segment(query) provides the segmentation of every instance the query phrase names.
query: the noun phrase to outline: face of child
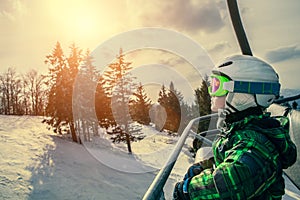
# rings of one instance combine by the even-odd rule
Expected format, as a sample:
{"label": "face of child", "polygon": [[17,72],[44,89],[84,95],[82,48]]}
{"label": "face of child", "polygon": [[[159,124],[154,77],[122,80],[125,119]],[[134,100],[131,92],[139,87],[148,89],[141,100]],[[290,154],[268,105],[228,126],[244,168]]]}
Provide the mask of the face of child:
{"label": "face of child", "polygon": [[211,97],[211,109],[213,112],[217,112],[219,108],[220,109],[223,109],[225,107],[225,103],[226,95],[219,97]]}

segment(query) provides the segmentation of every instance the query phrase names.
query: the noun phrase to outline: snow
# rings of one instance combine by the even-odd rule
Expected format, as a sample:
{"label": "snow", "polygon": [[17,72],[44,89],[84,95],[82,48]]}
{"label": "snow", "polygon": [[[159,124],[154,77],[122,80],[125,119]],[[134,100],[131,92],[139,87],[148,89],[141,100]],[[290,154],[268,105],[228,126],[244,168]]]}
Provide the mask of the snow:
{"label": "snow", "polygon": [[[128,200],[141,199],[154,178],[159,169],[167,159],[173,146],[176,144],[177,137],[168,136],[164,133],[155,132],[154,128],[150,127],[144,126],[144,130],[148,135],[147,139],[138,142],[132,143],[133,154],[129,154],[121,149],[127,150],[125,145],[112,145],[99,138],[100,141],[89,144],[85,143],[85,146],[72,142],[69,139],[61,137],[51,131],[47,130],[46,125],[41,122],[43,117],[6,116],[0,115],[0,199],[29,199],[38,200],[42,199],[46,200],[61,199],[104,199],[109,200],[124,199]],[[172,178],[167,182],[166,191],[166,197],[170,197],[174,182],[180,179],[188,164],[179,169],[178,175],[172,173]],[[100,149],[92,146],[102,144]],[[179,156],[184,160],[188,157],[186,156]]]}
{"label": "snow", "polygon": [[[13,116],[6,116],[0,115],[0,199],[8,200],[41,200],[51,200],[55,199],[60,200],[115,200],[119,199],[130,200],[138,200],[142,198],[158,171],[166,161],[178,139],[178,137],[168,135],[166,132],[157,132],[152,126],[142,126],[143,133],[147,136],[144,140],[132,143],[133,154],[128,154],[126,144],[112,144],[105,139],[107,135],[102,135],[102,137],[93,138],[93,142],[87,142],[82,145],[72,142],[68,138],[60,136],[47,129],[46,125],[41,123],[43,117]],[[175,182],[181,180],[184,173],[193,160],[185,145],[181,154],[164,189],[166,199],[171,199],[172,192]],[[185,144],[191,144],[191,137]]]}

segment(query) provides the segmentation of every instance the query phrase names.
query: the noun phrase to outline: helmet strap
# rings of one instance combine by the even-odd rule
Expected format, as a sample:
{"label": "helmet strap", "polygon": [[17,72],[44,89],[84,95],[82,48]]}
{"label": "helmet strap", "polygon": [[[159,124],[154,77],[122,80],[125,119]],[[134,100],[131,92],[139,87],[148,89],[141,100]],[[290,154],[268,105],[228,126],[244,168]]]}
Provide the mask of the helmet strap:
{"label": "helmet strap", "polygon": [[260,105],[258,103],[257,99],[257,95],[256,94],[252,95],[254,96],[254,99],[257,106],[260,107]]}
{"label": "helmet strap", "polygon": [[234,99],[233,95],[235,94],[231,93],[228,93],[226,96],[225,105],[224,114],[227,115],[240,111],[238,109],[233,106],[230,102],[232,102],[233,97]]}
{"label": "helmet strap", "polygon": [[227,101],[225,102],[226,104],[230,109],[227,109],[231,112],[229,113],[233,113],[233,112],[229,110],[231,109],[235,112],[239,112],[240,111],[233,106]]}

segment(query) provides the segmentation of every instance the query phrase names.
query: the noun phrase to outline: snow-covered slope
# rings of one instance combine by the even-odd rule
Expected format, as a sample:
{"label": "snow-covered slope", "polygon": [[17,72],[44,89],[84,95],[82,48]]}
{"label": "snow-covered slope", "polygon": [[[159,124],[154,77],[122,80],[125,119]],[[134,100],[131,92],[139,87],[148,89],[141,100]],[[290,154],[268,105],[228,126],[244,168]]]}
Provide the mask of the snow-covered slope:
{"label": "snow-covered slope", "polygon": [[[107,165],[107,163],[95,159],[94,154],[90,154],[85,147],[58,136],[47,130],[45,124],[41,124],[42,118],[38,117],[0,116],[0,199],[10,199],[14,200],[31,199],[37,200],[84,199],[111,200],[122,199],[126,200],[141,199],[154,178],[158,170],[164,163],[176,139],[165,137],[161,133],[150,137],[151,141],[156,141],[152,144],[146,141],[142,142],[134,143],[132,147],[137,153],[130,155],[120,150],[121,146],[115,147],[113,152],[110,148],[100,150],[102,155],[107,160],[111,160],[115,164],[128,166],[131,170],[138,167],[137,162],[141,165],[149,167],[147,171],[122,171],[122,168],[116,169]],[[172,190],[173,181],[171,178],[166,189]],[[124,163],[125,159],[139,161],[131,163],[128,162]],[[150,133],[151,127],[143,127]],[[155,154],[158,148],[162,148],[159,154]],[[145,152],[154,152],[152,155]],[[143,150],[139,147],[143,146]]]}
{"label": "snow-covered slope", "polygon": [[[159,169],[167,159],[177,140],[177,137],[168,136],[164,133],[157,132],[151,127],[144,126],[143,131],[148,137],[140,142],[132,143],[133,155],[127,154],[125,145],[119,145],[103,144],[103,141],[99,141],[83,145],[76,144],[65,138],[60,137],[47,130],[45,124],[41,124],[42,118],[38,117],[0,116],[0,199],[19,200],[114,200],[122,199],[125,200],[140,200],[148,188]],[[166,199],[171,199],[173,187],[175,182],[181,180],[187,168],[193,160],[185,146],[164,189],[165,193]],[[187,144],[191,144],[191,138],[188,138]]]}
{"label": "snow-covered slope", "polygon": [[54,135],[46,129],[45,125],[40,123],[41,118],[35,117],[26,117],[0,116],[0,153],[1,157],[0,164],[0,199],[12,199],[16,200],[29,199],[43,200],[64,199],[108,199],[112,200],[121,199],[141,199],[141,197],[154,177],[154,173],[135,174],[123,173],[107,167],[99,162],[90,155],[83,146],[60,138]]}

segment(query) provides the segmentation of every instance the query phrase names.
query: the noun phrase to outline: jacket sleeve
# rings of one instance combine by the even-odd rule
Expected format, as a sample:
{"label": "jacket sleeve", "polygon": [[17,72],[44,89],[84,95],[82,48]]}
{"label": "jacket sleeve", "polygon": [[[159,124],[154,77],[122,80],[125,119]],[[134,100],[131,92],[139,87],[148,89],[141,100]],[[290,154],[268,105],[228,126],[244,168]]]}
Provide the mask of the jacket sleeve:
{"label": "jacket sleeve", "polygon": [[[207,169],[205,170],[197,176],[193,177],[189,185],[189,192],[191,200],[210,199],[249,199],[259,195],[277,180],[276,179],[281,172],[277,165],[278,159],[277,161],[278,156],[271,154],[274,150],[273,145],[267,138],[262,137],[254,132],[250,133],[249,131],[243,131],[235,135],[240,138],[233,148],[226,151],[224,160],[214,169]],[[261,144],[257,143],[257,140],[262,142]]]}
{"label": "jacket sleeve", "polygon": [[290,137],[289,130],[289,121],[287,117],[276,117],[277,119],[280,123],[280,127],[276,129],[272,129],[266,134],[271,142],[275,145],[277,150],[279,153],[280,159],[282,166],[283,169],[286,169],[291,166],[296,162],[297,158],[297,151],[296,146],[293,142]]}

